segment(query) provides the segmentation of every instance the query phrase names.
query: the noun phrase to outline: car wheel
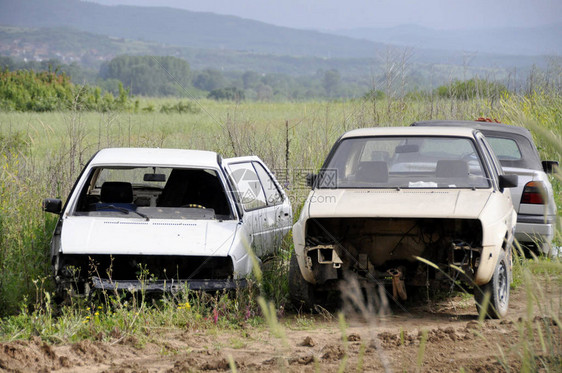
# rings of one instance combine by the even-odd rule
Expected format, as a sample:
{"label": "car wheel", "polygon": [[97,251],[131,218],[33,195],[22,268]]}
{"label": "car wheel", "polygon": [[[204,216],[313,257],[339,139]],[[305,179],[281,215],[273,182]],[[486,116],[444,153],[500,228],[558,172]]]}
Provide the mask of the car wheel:
{"label": "car wheel", "polygon": [[57,304],[71,304],[74,293],[72,286],[67,282],[62,283],[58,282],[56,284],[54,295],[54,302]]}
{"label": "car wheel", "polygon": [[[479,313],[485,312],[488,318],[498,319],[506,316],[508,309],[511,278],[511,267],[505,252],[502,249],[492,277],[488,283],[476,289],[474,295],[477,309]],[[482,309],[486,293],[489,294],[489,301],[485,311]]]}
{"label": "car wheel", "polygon": [[289,287],[289,297],[294,307],[298,310],[303,308],[307,310],[314,310],[314,307],[317,303],[317,295],[313,285],[305,280],[302,275],[299,267],[296,254],[294,252],[290,260],[289,273],[289,279],[288,283]]}

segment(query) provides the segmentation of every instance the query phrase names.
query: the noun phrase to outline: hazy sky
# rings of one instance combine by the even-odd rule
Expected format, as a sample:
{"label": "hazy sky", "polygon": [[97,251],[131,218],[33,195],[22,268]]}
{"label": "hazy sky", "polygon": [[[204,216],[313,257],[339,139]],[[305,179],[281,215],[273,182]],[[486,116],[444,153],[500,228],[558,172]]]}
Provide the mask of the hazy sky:
{"label": "hazy sky", "polygon": [[562,22],[562,0],[88,0],[111,5],[117,4],[149,6],[166,6],[196,11],[205,11],[242,17],[282,26],[311,29],[345,29],[361,27],[386,27],[407,24],[414,24],[437,29],[452,29],[514,27],[528,27]]}

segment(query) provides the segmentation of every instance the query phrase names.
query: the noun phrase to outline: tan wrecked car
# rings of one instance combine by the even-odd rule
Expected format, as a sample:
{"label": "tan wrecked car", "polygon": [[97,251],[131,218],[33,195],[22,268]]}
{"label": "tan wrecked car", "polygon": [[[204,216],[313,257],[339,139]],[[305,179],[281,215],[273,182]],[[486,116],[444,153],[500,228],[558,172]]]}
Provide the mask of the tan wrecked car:
{"label": "tan wrecked car", "polygon": [[503,175],[501,166],[484,136],[476,129],[435,127],[398,127],[357,129],[346,133],[336,142],[318,175],[311,175],[308,182],[312,188],[293,231],[295,254],[291,260],[289,285],[292,302],[310,307],[322,301],[323,292],[334,288],[343,277],[354,274],[365,287],[383,284],[393,287],[394,298],[407,299],[406,286],[452,286],[460,281],[474,290],[478,310],[482,309],[485,292],[490,294],[487,313],[492,318],[502,317],[507,313],[511,275],[511,252],[516,216],[508,188],[517,186],[517,175]]}

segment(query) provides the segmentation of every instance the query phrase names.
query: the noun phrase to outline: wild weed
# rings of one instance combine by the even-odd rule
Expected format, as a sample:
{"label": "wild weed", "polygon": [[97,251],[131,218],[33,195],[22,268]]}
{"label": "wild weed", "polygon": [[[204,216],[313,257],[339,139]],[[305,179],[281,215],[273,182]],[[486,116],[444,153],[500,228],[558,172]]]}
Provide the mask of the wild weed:
{"label": "wild weed", "polygon": [[[83,164],[99,149],[110,146],[154,146],[214,150],[226,157],[252,153],[264,159],[271,169],[285,172],[282,182],[291,200],[296,219],[308,192],[303,175],[318,170],[338,135],[349,129],[383,125],[403,126],[423,119],[474,119],[481,116],[499,119],[503,122],[529,126],[535,135],[543,159],[561,160],[560,140],[562,99],[558,93],[537,92],[527,96],[508,94],[494,100],[446,98],[436,96],[372,97],[342,102],[302,102],[294,103],[244,102],[236,104],[203,100],[198,103],[202,110],[170,110],[165,114],[156,112],[163,107],[181,107],[177,100],[141,99],[133,112],[78,112],[29,114],[0,112],[0,314],[4,316],[0,326],[0,337],[3,341],[38,336],[52,342],[71,342],[87,338],[119,340],[131,335],[141,336],[162,328],[180,327],[212,330],[216,328],[241,328],[245,325],[267,325],[281,342],[279,357],[288,356],[284,341],[288,333],[280,320],[288,297],[286,273],[292,249],[290,236],[274,257],[254,274],[250,287],[233,292],[199,293],[185,288],[156,299],[144,293],[106,292],[96,299],[74,298],[69,306],[56,306],[53,301],[50,279],[49,242],[57,217],[40,212],[40,201],[48,196],[66,198]],[[560,306],[545,295],[544,289],[560,279],[560,259],[538,258],[514,263],[515,287],[535,289],[528,295],[529,309],[545,315],[539,320],[528,315],[521,330],[521,337],[531,338],[526,346],[519,345],[521,357],[529,369],[555,369],[556,359],[561,355],[560,344],[553,333],[552,322],[560,327]],[[374,333],[378,323],[377,316],[388,312],[388,301],[382,292],[375,292],[366,302],[358,285],[350,284],[344,294],[347,304],[365,320],[383,368],[390,371],[390,365]],[[296,327],[313,328],[315,321],[308,314],[297,315]],[[561,205],[562,174],[556,173],[553,178],[557,204]],[[499,349],[497,359],[504,362],[510,355]],[[424,354],[420,347],[418,368],[423,368]],[[356,369],[361,370],[363,362],[361,354]],[[562,240],[559,232],[555,241],[559,246]],[[150,275],[145,272],[143,279],[150,281]],[[348,359],[345,368],[353,370]]]}

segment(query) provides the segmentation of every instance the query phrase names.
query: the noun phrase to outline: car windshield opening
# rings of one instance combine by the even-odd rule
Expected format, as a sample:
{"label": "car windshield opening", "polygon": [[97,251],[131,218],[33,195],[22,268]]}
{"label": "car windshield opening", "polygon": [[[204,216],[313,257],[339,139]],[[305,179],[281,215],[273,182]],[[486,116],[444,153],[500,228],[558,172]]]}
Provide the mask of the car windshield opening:
{"label": "car windshield opening", "polygon": [[[318,186],[323,188],[490,188],[489,178],[484,171],[480,157],[471,139],[460,137],[432,136],[392,136],[390,137],[366,137],[345,139],[340,142],[322,172],[331,177],[321,177]],[[323,180],[331,180],[323,185]]]}
{"label": "car windshield opening", "polygon": [[226,192],[217,170],[209,169],[196,169],[161,167],[121,167],[107,166],[93,168],[86,183],[81,191],[75,210],[75,215],[124,217],[127,218],[164,219],[232,219],[233,215],[227,197]]}

